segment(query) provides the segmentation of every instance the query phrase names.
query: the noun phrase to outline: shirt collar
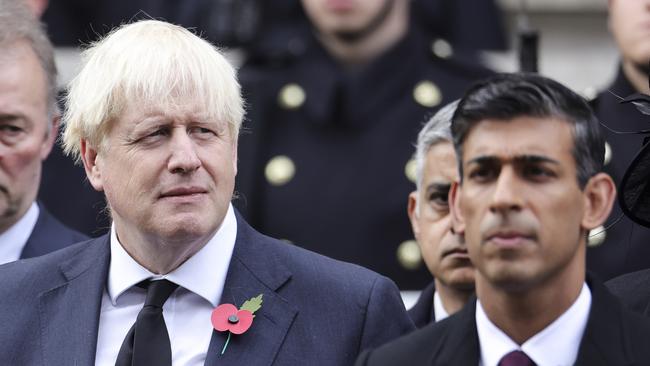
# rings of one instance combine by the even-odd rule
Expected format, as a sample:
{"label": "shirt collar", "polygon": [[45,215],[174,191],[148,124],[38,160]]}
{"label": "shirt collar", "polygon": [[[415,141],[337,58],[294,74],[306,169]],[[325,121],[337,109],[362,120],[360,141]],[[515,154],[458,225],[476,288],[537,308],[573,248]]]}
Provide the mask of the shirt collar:
{"label": "shirt collar", "polygon": [[31,205],[25,214],[13,225],[10,228],[0,235],[0,264],[18,260],[37,222],[40,211],[38,205],[33,201]]}
{"label": "shirt collar", "polygon": [[115,231],[115,224],[111,226],[110,240],[111,256],[108,279],[107,289],[111,302],[115,306],[120,295],[136,284],[146,279],[166,279],[200,296],[216,307],[219,303],[236,240],[237,222],[232,205],[229,205],[225,218],[217,231],[204,247],[173,271],[165,275],[155,275],[135,261],[124,249],[120,244]]}
{"label": "shirt collar", "polygon": [[481,355],[481,366],[496,366],[502,357],[514,350],[520,350],[524,352],[538,365],[570,365],[575,363],[581,341],[587,322],[591,305],[592,295],[587,285],[583,284],[580,294],[574,303],[559,317],[541,331],[519,346],[494,324],[488,318],[480,302],[478,300],[475,315]]}
{"label": "shirt collar", "polygon": [[436,291],[434,292],[433,301],[435,320],[435,322],[441,321],[449,316],[448,312],[445,309],[441,300],[439,293]]}

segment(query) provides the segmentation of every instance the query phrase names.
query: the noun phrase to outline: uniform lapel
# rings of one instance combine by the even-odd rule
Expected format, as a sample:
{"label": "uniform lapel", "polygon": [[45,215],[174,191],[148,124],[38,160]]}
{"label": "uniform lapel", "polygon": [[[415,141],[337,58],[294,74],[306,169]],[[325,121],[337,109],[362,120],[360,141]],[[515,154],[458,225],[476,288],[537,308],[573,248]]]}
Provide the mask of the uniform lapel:
{"label": "uniform lapel", "polygon": [[100,311],[102,295],[104,290],[110,257],[108,235],[89,241],[83,250],[60,265],[61,279],[49,290],[39,294],[39,316],[41,324],[41,330],[44,364],[51,365],[89,365],[94,364]]}
{"label": "uniform lapel", "polygon": [[262,307],[256,312],[252,326],[246,333],[232,336],[225,353],[220,355],[228,335],[227,332],[213,332],[205,364],[209,366],[224,365],[272,365],[298,311],[275,291],[291,279],[291,273],[288,269],[264,243],[270,240],[255,232],[237,213],[238,223],[238,230],[236,243],[225,284],[221,303],[230,303],[239,307],[247,300],[263,293]]}

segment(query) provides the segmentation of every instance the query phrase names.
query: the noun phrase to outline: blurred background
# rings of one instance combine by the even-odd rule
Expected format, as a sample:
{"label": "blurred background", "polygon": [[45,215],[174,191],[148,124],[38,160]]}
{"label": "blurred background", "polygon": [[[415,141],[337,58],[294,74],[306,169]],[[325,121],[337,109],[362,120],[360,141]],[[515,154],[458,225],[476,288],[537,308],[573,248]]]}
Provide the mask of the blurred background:
{"label": "blurred background", "polygon": [[[219,45],[230,47],[229,54],[234,63],[242,64],[246,51],[244,46],[256,38],[261,30],[274,27],[281,37],[293,31],[293,26],[302,31],[298,24],[302,23],[298,0],[266,1],[272,3],[273,9],[264,9],[253,0],[179,1],[99,1],[51,0],[42,18],[48,24],[51,38],[57,47],[57,63],[61,75],[60,82],[63,86],[74,75],[79,59],[78,45],[91,41],[121,22],[148,15],[199,29]],[[492,19],[501,23],[506,39],[505,50],[483,51],[481,56],[491,68],[501,71],[515,71],[519,67],[517,50],[522,10],[526,10],[530,27],[539,31],[539,72],[562,82],[579,92],[591,95],[598,89],[607,85],[615,77],[618,54],[607,24],[607,0],[497,0],[496,3],[502,13],[502,20]],[[221,24],[217,21],[205,27],[206,18],[222,20]],[[246,21],[234,21],[232,17],[249,20],[249,26],[242,25]],[[470,7],[461,11],[469,13],[476,11]],[[434,3],[438,0],[416,0]],[[195,11],[180,11],[184,8]],[[482,19],[488,23],[491,19]]]}

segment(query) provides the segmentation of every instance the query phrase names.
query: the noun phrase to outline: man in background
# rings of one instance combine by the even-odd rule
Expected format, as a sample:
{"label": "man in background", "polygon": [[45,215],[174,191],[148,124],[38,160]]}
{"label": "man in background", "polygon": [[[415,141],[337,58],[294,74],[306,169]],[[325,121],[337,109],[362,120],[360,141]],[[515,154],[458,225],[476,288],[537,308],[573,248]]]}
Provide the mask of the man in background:
{"label": "man in background", "polygon": [[416,304],[408,311],[417,328],[423,327],[431,322],[439,321],[460,310],[474,293],[474,269],[470,261],[463,236],[452,229],[448,195],[452,183],[458,179],[457,165],[453,147],[450,127],[451,119],[458,103],[456,100],[440,109],[426,124],[418,135],[415,154],[416,170],[416,190],[409,195],[408,206],[408,213],[415,237],[420,247],[424,261],[435,280],[423,290]]}
{"label": "man in background", "polygon": [[70,244],[84,240],[85,236],[64,226],[41,205],[35,202],[41,177],[42,164],[50,152],[57,137],[60,116],[56,101],[56,69],[53,56],[53,49],[41,25],[21,1],[0,0],[0,85],[0,263],[37,256],[62,248]]}
{"label": "man in background", "polygon": [[235,202],[250,222],[263,232],[302,245],[306,248],[334,258],[363,265],[396,281],[401,289],[422,289],[430,282],[430,275],[424,265],[404,210],[404,199],[412,190],[415,179],[412,150],[407,142],[415,140],[424,118],[458,97],[474,79],[488,75],[490,71],[457,58],[453,44],[432,36],[411,15],[411,0],[342,1],[304,0],[302,6],[313,30],[302,41],[292,43],[293,56],[261,65],[249,62],[242,69],[242,84],[250,107],[248,131],[242,135],[239,154],[242,161],[236,187],[241,199]]}

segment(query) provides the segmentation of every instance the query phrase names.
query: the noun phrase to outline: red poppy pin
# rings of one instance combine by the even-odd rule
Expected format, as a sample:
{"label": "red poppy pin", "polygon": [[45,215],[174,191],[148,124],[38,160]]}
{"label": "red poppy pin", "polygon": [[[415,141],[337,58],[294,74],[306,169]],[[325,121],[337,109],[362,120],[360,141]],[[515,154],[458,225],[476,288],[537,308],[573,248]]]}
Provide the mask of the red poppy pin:
{"label": "red poppy pin", "polygon": [[251,326],[255,316],[254,313],[261,308],[263,294],[259,294],[259,295],[248,300],[238,309],[232,304],[221,304],[214,309],[211,316],[211,321],[214,329],[221,332],[228,331],[228,337],[221,352],[222,356],[224,353],[230,340],[232,334],[242,334],[248,330]]}

